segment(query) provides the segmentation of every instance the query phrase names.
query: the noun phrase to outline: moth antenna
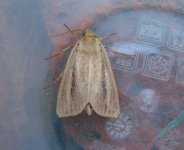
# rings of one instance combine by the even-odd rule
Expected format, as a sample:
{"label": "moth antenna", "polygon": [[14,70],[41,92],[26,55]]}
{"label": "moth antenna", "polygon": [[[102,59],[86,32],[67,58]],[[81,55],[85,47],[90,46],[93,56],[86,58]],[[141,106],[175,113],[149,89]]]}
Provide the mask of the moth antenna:
{"label": "moth antenna", "polygon": [[59,81],[62,77],[63,73],[62,73],[58,76],[60,77],[56,77],[58,78],[52,83],[51,83],[42,89],[46,90],[51,87]]}
{"label": "moth antenna", "polygon": [[46,60],[53,59],[51,58],[55,57],[59,55],[63,55],[63,51],[64,52],[74,46],[72,45],[70,45],[64,49],[60,52],[59,52],[56,54],[46,58],[44,59]]}
{"label": "moth antenna", "polygon": [[[74,33],[65,23],[64,25],[74,37],[77,41],[79,38],[79,36],[78,35],[74,35]],[[83,31],[84,33],[84,30],[80,30]],[[76,38],[76,36],[77,36],[77,37]]]}
{"label": "moth antenna", "polygon": [[71,33],[73,36],[74,34],[74,32],[78,32],[85,31],[81,29],[77,29],[71,30],[65,23],[64,26],[70,31],[67,31],[63,33],[55,35],[50,36],[53,37],[55,37],[60,36],[64,34]]}
{"label": "moth antenna", "polygon": [[71,33],[71,31],[74,33],[75,32],[80,32],[84,30],[79,29],[75,29],[73,30],[64,32],[56,35],[51,35],[48,37],[56,37],[61,36],[65,34]]}
{"label": "moth antenna", "polygon": [[106,46],[105,45],[106,50],[114,53],[122,55],[126,57],[131,57],[136,55],[132,55],[120,52],[114,50]]}
{"label": "moth antenna", "polygon": [[72,35],[73,33],[73,31],[65,24],[63,25],[69,30]]}

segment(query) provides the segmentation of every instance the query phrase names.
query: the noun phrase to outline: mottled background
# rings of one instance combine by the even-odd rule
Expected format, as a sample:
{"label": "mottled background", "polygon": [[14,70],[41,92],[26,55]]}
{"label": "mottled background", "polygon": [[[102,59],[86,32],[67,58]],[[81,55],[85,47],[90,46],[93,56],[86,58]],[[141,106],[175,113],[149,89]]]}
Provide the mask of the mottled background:
{"label": "mottled background", "polygon": [[[2,0],[0,2],[0,118],[0,150],[7,150],[97,150],[183,150],[184,144],[183,113],[176,118],[184,108],[184,28],[184,1],[180,0],[173,1],[165,0],[131,0],[127,1],[119,0],[94,0],[92,1],[86,0]],[[46,91],[42,90],[44,86],[56,79],[63,70],[70,51],[49,61],[45,61],[45,58],[60,51],[65,47],[76,41],[70,34],[54,37],[52,36],[67,31],[63,24],[65,23],[72,29],[83,29],[90,28],[102,38],[112,33],[117,33],[104,41],[104,45],[120,52],[126,53],[132,56],[126,57],[112,53],[108,53],[112,64],[120,95],[121,113],[118,119],[104,118],[94,114],[89,118],[84,112],[78,116],[63,119],[59,119],[56,115],[55,110],[57,95],[58,85]],[[171,122],[174,128],[165,135],[160,137],[160,140],[155,138],[166,125]]]}

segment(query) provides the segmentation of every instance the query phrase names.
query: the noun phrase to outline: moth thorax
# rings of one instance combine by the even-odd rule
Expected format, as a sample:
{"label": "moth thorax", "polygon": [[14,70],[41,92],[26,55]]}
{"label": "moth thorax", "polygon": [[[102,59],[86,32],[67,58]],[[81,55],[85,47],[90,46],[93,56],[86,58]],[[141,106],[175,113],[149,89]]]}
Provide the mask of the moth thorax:
{"label": "moth thorax", "polygon": [[92,107],[90,103],[88,103],[85,108],[86,113],[90,116],[91,114],[92,116],[92,111],[93,111]]}

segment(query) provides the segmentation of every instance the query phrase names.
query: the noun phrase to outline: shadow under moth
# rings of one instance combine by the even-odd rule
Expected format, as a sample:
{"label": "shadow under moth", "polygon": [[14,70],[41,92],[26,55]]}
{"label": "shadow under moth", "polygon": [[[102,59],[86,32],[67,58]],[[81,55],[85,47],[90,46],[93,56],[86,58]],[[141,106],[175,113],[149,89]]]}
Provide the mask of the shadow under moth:
{"label": "shadow under moth", "polygon": [[58,117],[65,117],[74,116],[80,114],[84,109],[88,115],[91,115],[93,110],[99,115],[105,117],[118,117],[120,110],[119,100],[117,88],[114,77],[111,65],[104,46],[101,42],[99,37],[94,33],[87,28],[82,35],[74,45],[69,57],[67,63],[63,72],[60,76],[61,77],[59,89],[58,94],[57,105],[56,109]]}

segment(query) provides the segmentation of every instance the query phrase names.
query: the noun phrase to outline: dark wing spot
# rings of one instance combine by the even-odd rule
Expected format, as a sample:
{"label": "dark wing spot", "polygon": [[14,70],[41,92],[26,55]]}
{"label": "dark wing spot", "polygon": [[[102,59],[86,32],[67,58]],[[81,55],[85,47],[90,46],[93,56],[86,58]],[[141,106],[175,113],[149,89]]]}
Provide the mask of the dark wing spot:
{"label": "dark wing spot", "polygon": [[107,90],[106,89],[105,74],[105,67],[103,62],[102,64],[102,68],[101,72],[102,76],[102,88],[103,92],[102,90],[103,95],[103,99],[106,99]]}
{"label": "dark wing spot", "polygon": [[93,36],[93,39],[96,39],[97,37],[98,36]]}
{"label": "dark wing spot", "polygon": [[102,53],[102,46],[99,42],[99,45],[101,53]]}
{"label": "dark wing spot", "polygon": [[82,34],[81,36],[83,36],[81,37],[85,36],[85,32],[83,33]]}
{"label": "dark wing spot", "polygon": [[75,68],[73,68],[72,77],[71,90],[71,95],[74,96],[74,92],[76,84],[75,81]]}
{"label": "dark wing spot", "polygon": [[78,48],[80,44],[78,41],[76,48],[76,51],[78,51]]}

